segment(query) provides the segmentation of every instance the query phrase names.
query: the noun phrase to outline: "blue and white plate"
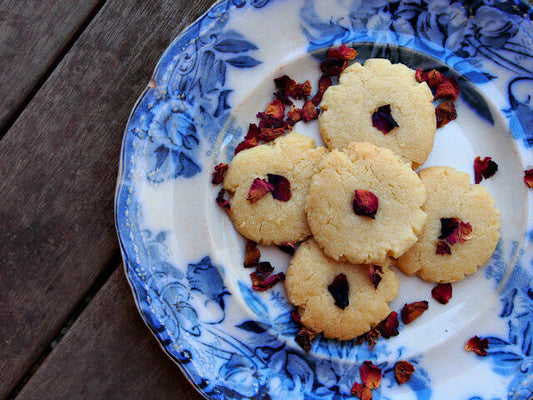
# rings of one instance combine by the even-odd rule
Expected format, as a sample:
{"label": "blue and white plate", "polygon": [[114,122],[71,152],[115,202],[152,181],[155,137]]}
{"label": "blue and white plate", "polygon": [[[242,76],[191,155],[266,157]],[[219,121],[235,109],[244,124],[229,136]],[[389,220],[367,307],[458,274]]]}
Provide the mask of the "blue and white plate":
{"label": "blue and white plate", "polygon": [[[443,0],[221,0],[178,37],[163,54],[150,83],[133,110],[125,132],[116,199],[116,222],[127,275],[142,316],[169,356],[179,365],[191,382],[205,397],[215,399],[349,399],[352,383],[360,381],[359,366],[367,359],[384,369],[382,385],[373,392],[374,399],[525,400],[533,397],[533,194],[523,182],[523,170],[533,167],[533,39],[532,10],[524,1]],[[359,50],[358,62],[371,57],[384,57],[413,67],[450,69],[460,78],[461,98],[456,102],[459,118],[437,131],[434,149],[426,165],[449,165],[473,175],[473,161],[476,156],[491,156],[500,165],[496,176],[482,182],[494,197],[502,219],[501,240],[491,260],[475,274],[453,285],[454,296],[445,307],[431,298],[432,284],[400,274],[400,294],[391,307],[398,312],[406,302],[428,300],[430,309],[409,326],[400,326],[400,334],[388,340],[380,339],[372,352],[368,345],[317,338],[309,355],[303,352],[293,340],[298,327],[290,320],[290,309],[282,283],[263,293],[251,291],[249,271],[242,268],[245,241],[234,229],[226,213],[214,203],[219,187],[209,183],[214,164],[230,161],[250,122],[272,100],[273,79],[285,73],[298,81],[310,80],[316,84],[319,74],[318,65],[326,49],[344,43]],[[398,359],[410,361],[417,369],[409,382],[399,386],[394,377],[393,366]],[[490,338],[488,356],[480,357],[463,349],[466,341],[474,335]],[[289,257],[275,248],[262,248],[263,259],[271,261],[280,271],[288,266]],[[316,122],[296,124],[295,129],[321,142]]]}

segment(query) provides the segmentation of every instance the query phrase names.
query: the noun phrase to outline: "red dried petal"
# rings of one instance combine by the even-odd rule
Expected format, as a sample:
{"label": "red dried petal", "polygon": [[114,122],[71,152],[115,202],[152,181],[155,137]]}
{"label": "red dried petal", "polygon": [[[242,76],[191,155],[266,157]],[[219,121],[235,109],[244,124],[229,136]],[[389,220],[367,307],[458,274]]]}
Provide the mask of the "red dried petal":
{"label": "red dried petal", "polygon": [[486,157],[482,159],[479,155],[475,160],[474,163],[475,183],[478,184],[482,181],[483,178],[487,179],[493,176],[497,172],[498,168],[498,164],[492,160],[492,157]]}
{"label": "red dried petal", "polygon": [[344,44],[337,48],[330,48],[328,51],[327,56],[328,58],[332,58],[344,60],[353,60],[358,54],[358,53],[355,49],[346,47],[347,46]]}
{"label": "red dried petal", "polygon": [[360,336],[356,339],[356,344],[360,345],[361,344],[365,341],[367,342],[371,350],[372,350],[377,341],[381,336],[381,332],[376,327],[371,329],[371,330]]}
{"label": "red dried petal", "polygon": [[334,299],[334,304],[338,307],[344,310],[349,304],[349,284],[347,278],[345,274],[341,273],[336,276],[333,281],[328,287],[328,291],[330,292]]}
{"label": "red dried petal", "polygon": [[436,116],[436,123],[438,129],[444,126],[448,123],[457,118],[457,112],[454,103],[451,101],[444,101],[437,106],[435,110]]}
{"label": "red dried petal", "polygon": [[284,252],[292,256],[295,253],[296,249],[295,245],[293,242],[289,242],[289,241],[277,246],[279,247],[278,248]]}
{"label": "red dried petal", "polygon": [[315,334],[305,327],[301,327],[297,333],[295,338],[295,342],[307,353],[309,353],[312,347],[312,339],[314,338]]}
{"label": "red dried petal", "polygon": [[434,100],[443,99],[452,100],[456,100],[460,92],[459,85],[456,78],[453,74],[450,78],[445,80],[445,81],[438,84],[434,98]]}
{"label": "red dried petal", "polygon": [[372,115],[372,126],[378,129],[385,134],[387,134],[394,128],[399,126],[392,116],[391,109],[390,105],[383,105],[376,110]]}
{"label": "red dried petal", "polygon": [[296,82],[291,78],[287,75],[282,76],[274,79],[275,87],[282,90],[286,90],[289,85],[294,85]]}
{"label": "red dried petal", "polygon": [[249,240],[246,242],[245,250],[244,267],[247,268],[255,266],[259,261],[261,255],[260,251],[257,247],[257,243],[253,241]]}
{"label": "red dried petal", "polygon": [[370,279],[375,289],[377,289],[378,286],[382,279],[382,276],[379,274],[384,274],[383,273],[383,271],[382,266],[376,265],[370,265],[369,269],[369,273]]}
{"label": "red dried petal", "polygon": [[437,241],[436,250],[436,254],[441,255],[451,255],[451,249],[449,245],[443,240],[439,240]]}
{"label": "red dried petal", "polygon": [[252,148],[258,145],[258,139],[254,137],[253,138],[247,139],[246,139],[240,143],[239,144],[236,148],[235,151],[235,155],[239,153],[241,151],[247,149]]}
{"label": "red dried petal", "polygon": [[328,76],[338,76],[347,66],[347,61],[345,60],[333,58],[327,58],[321,62],[320,67],[322,73]]}
{"label": "red dried petal", "polygon": [[355,382],[351,390],[351,394],[356,396],[361,400],[372,400],[372,394],[370,389],[361,383]]}
{"label": "red dried petal", "polygon": [[438,85],[442,84],[448,81],[448,78],[445,76],[440,72],[434,69],[432,70],[424,73],[423,76],[423,80],[426,81],[429,87],[432,88],[438,87]]}
{"label": "red dried petal", "polygon": [[223,182],[224,176],[228,168],[228,164],[224,163],[220,163],[216,165],[214,170],[212,174],[212,183],[215,184],[219,184]]}
{"label": "red dried petal", "polygon": [[272,193],[273,198],[277,200],[285,202],[291,200],[291,188],[290,183],[288,179],[280,175],[272,174],[267,174],[268,183],[273,186]]}
{"label": "red dried petal", "polygon": [[441,232],[438,238],[441,239],[446,239],[456,230],[459,225],[459,223],[462,221],[458,218],[454,217],[450,218],[442,218],[440,219],[441,225]]}
{"label": "red dried petal", "polygon": [[265,114],[272,118],[276,120],[283,120],[285,113],[285,104],[278,99],[276,98],[270,103],[268,105],[265,111]]}
{"label": "red dried petal", "polygon": [[374,219],[378,209],[379,203],[378,197],[371,192],[366,190],[360,190],[356,189],[354,195],[353,209],[356,215],[367,216]]}
{"label": "red dried petal", "polygon": [[399,335],[398,327],[399,325],[398,316],[398,312],[392,311],[385,320],[381,321],[376,327],[384,338],[388,338]]}
{"label": "red dried petal", "polygon": [[413,366],[410,362],[406,361],[398,361],[395,365],[395,376],[397,381],[400,385],[410,380],[411,379],[411,375],[413,374],[415,370]]}
{"label": "red dried petal", "polygon": [[310,121],[318,118],[318,111],[317,109],[311,100],[307,100],[304,104],[301,110],[301,116],[304,122],[308,122]]}
{"label": "red dried petal", "polygon": [[285,127],[280,127],[278,128],[261,128],[260,130],[259,139],[266,142],[269,142],[275,139],[285,133]]}
{"label": "red dried petal", "polygon": [[458,242],[463,243],[471,239],[473,234],[473,232],[471,224],[461,221],[455,229],[447,238],[447,242],[453,245]]}
{"label": "red dried petal", "polygon": [[265,180],[260,178],[255,178],[250,187],[247,199],[251,204],[255,203],[263,197],[268,193],[274,190],[274,186]]}
{"label": "red dried petal", "polygon": [[231,212],[231,207],[229,202],[226,198],[225,200],[225,190],[223,189],[221,189],[218,194],[216,200],[217,204],[224,209],[229,213]]}
{"label": "red dried petal", "polygon": [[533,188],[533,169],[529,169],[524,171],[524,181],[528,188]]}
{"label": "red dried petal", "polygon": [[290,110],[288,111],[287,116],[287,122],[288,120],[289,124],[294,125],[294,124],[302,119],[301,112],[301,110],[300,109],[295,107],[296,106],[292,106]]}
{"label": "red dried petal", "polygon": [[316,106],[318,106],[321,101],[323,96],[325,92],[332,84],[332,80],[330,76],[326,75],[322,75],[319,80],[318,83],[318,90],[317,92],[312,99],[312,103]]}
{"label": "red dried petal", "polygon": [[366,386],[371,389],[375,389],[379,387],[381,382],[382,376],[382,369],[376,366],[370,361],[364,361],[363,365],[360,368],[360,372],[362,383]]}
{"label": "red dried petal", "polygon": [[308,80],[303,83],[296,84],[287,86],[287,94],[291,97],[297,100],[304,99],[302,98],[306,98],[310,95],[311,89],[311,85],[309,81],[310,80]]}
{"label": "red dried petal", "polygon": [[262,284],[270,275],[273,272],[274,268],[269,261],[263,261],[256,264],[256,270],[250,274],[252,281],[253,286],[257,286]]}
{"label": "red dried petal", "polygon": [[469,339],[465,346],[465,350],[468,351],[472,351],[476,353],[477,355],[481,356],[485,356],[487,355],[487,351],[486,351],[489,347],[489,343],[487,338],[482,339],[477,336],[477,335]]}
{"label": "red dried petal", "polygon": [[401,312],[402,320],[404,324],[408,324],[412,322],[425,312],[428,308],[428,301],[419,301],[408,304],[405,304]]}
{"label": "red dried petal", "polygon": [[449,283],[439,283],[432,289],[431,293],[433,298],[442,304],[447,304],[448,302],[452,297],[452,285]]}
{"label": "red dried petal", "polygon": [[249,140],[255,138],[255,139],[259,139],[260,131],[259,127],[255,124],[251,123],[249,125],[248,131],[245,137],[245,140]]}
{"label": "red dried petal", "polygon": [[297,310],[292,310],[290,315],[292,320],[296,323],[299,324],[301,323],[301,317]]}
{"label": "red dried petal", "polygon": [[285,280],[285,275],[282,271],[278,273],[273,275],[269,277],[263,281],[253,285],[252,288],[257,291],[264,291],[273,287],[277,283]]}
{"label": "red dried petal", "polygon": [[417,82],[421,82],[420,83],[424,81],[423,76],[423,70],[421,68],[417,68],[416,72],[415,73],[415,80],[416,78]]}

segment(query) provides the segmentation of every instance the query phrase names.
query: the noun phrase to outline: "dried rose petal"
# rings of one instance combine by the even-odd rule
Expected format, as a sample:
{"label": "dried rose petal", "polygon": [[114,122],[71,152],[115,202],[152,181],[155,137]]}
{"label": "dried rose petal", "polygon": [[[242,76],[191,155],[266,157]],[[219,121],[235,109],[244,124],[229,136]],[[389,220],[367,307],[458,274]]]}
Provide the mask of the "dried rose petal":
{"label": "dried rose petal", "polygon": [[252,273],[251,276],[253,275],[252,280],[256,279],[259,283],[260,283],[266,280],[270,275],[273,272],[274,268],[269,261],[263,261],[256,264],[256,268],[255,272]]}
{"label": "dried rose petal", "polygon": [[487,179],[493,176],[497,172],[498,168],[498,164],[492,160],[492,157],[486,157],[483,159],[479,156],[475,159],[474,163],[475,183],[478,184],[482,181],[483,178]]}
{"label": "dried rose petal", "polygon": [[312,339],[314,338],[315,334],[305,327],[301,327],[297,333],[295,337],[295,342],[307,353],[309,353],[312,347]]}
{"label": "dried rose petal", "polygon": [[286,276],[283,272],[279,272],[279,273],[272,275],[263,281],[256,284],[253,284],[252,288],[257,291],[264,291],[271,288],[276,284],[279,282],[284,281]]}
{"label": "dried rose petal", "polygon": [[326,75],[322,75],[319,80],[318,83],[318,91],[313,97],[311,101],[316,106],[318,106],[321,101],[324,94],[328,87],[332,85],[332,80],[330,76]]}
{"label": "dried rose petal", "polygon": [[439,283],[432,289],[431,293],[433,298],[442,304],[447,304],[448,302],[452,297],[452,285],[449,283]]}
{"label": "dried rose petal", "polygon": [[418,82],[426,82],[430,88],[435,88],[440,84],[446,82],[448,79],[440,72],[434,69],[430,71],[424,72],[419,67],[415,73],[415,77]]}
{"label": "dried rose petal", "polygon": [[296,323],[299,324],[301,323],[301,317],[297,310],[292,310],[290,315],[292,320]]}
{"label": "dried rose petal", "polygon": [[459,225],[459,223],[462,221],[458,218],[455,217],[451,218],[442,218],[440,219],[441,225],[441,233],[438,238],[441,239],[446,239],[456,230]]}
{"label": "dried rose petal", "polygon": [[447,242],[453,245],[458,242],[463,243],[471,239],[473,234],[473,232],[471,224],[461,221],[456,228],[447,238]]}
{"label": "dried rose petal", "polygon": [[294,85],[296,82],[291,78],[287,75],[283,75],[283,76],[274,79],[275,87],[282,90],[286,90],[289,85]]}
{"label": "dried rose petal", "polygon": [[334,304],[341,309],[345,309],[349,304],[349,284],[347,278],[345,274],[341,273],[335,277],[332,283],[328,286],[328,290],[334,298]]}
{"label": "dried rose petal", "polygon": [[274,186],[265,180],[260,178],[255,178],[250,187],[247,199],[251,204],[255,203],[263,197],[268,193],[274,190]]}
{"label": "dried rose petal", "polygon": [[347,46],[344,44],[337,48],[330,48],[328,51],[327,56],[328,58],[332,58],[344,60],[353,60],[358,54],[358,53],[355,49],[346,47]]}
{"label": "dried rose petal", "polygon": [[417,82],[421,82],[420,83],[424,81],[423,76],[423,70],[421,68],[417,68],[416,72],[415,73],[415,80],[416,78]]}
{"label": "dried rose petal", "polygon": [[410,380],[411,379],[411,375],[413,374],[415,370],[413,366],[410,362],[406,361],[398,361],[395,365],[395,375],[396,379],[400,385]]}
{"label": "dried rose petal", "polygon": [[398,328],[399,324],[398,317],[398,312],[392,311],[385,320],[381,321],[376,327],[384,338],[388,338],[399,335]]}
{"label": "dried rose petal", "polygon": [[375,289],[377,289],[378,286],[382,279],[382,276],[379,274],[384,274],[383,273],[383,271],[382,266],[376,265],[370,265],[369,269],[369,273],[370,279]]}
{"label": "dried rose petal", "polygon": [[347,63],[345,60],[332,58],[327,58],[320,63],[320,68],[324,75],[331,76],[337,76],[347,67]]}
{"label": "dried rose petal", "polygon": [[489,346],[489,343],[487,338],[481,339],[477,335],[469,339],[465,346],[465,350],[468,351],[472,351],[476,353],[477,355],[482,356],[486,356],[487,354],[487,350]]}
{"label": "dried rose petal", "polygon": [[355,382],[351,390],[351,394],[356,396],[361,400],[372,400],[372,395],[371,391],[368,387],[363,384],[356,382]]}
{"label": "dried rose petal", "polygon": [[296,84],[287,86],[287,94],[291,97],[297,100],[304,99],[302,98],[306,98],[310,95],[311,89],[311,85],[309,81],[310,80],[308,80],[303,83]]}
{"label": "dried rose petal", "polygon": [[437,241],[436,250],[436,254],[441,255],[451,255],[451,249],[449,245],[443,240],[439,240]]}
{"label": "dried rose petal", "polygon": [[261,128],[260,131],[258,138],[266,142],[269,142],[275,139],[285,133],[286,128],[283,125],[282,127],[274,128]]}
{"label": "dried rose petal", "polygon": [[381,336],[381,332],[376,327],[371,329],[371,330],[360,336],[356,339],[356,344],[360,345],[361,344],[365,341],[366,341],[370,348],[372,350],[377,341]]}
{"label": "dried rose petal", "polygon": [[291,200],[291,190],[290,183],[288,179],[280,175],[272,174],[267,174],[268,183],[273,186],[272,193],[273,198],[277,200],[285,202]]}
{"label": "dried rose petal", "polygon": [[402,320],[404,324],[408,324],[412,322],[425,312],[428,308],[428,301],[419,301],[408,304],[405,304],[401,312]]}
{"label": "dried rose petal", "polygon": [[240,143],[238,145],[235,150],[235,155],[239,153],[241,151],[247,149],[252,148],[258,145],[258,141],[257,138],[249,138],[251,139],[246,139]]}
{"label": "dried rose petal", "polygon": [[276,98],[270,103],[268,105],[266,109],[265,114],[276,120],[281,120],[284,118],[285,112],[285,104],[278,99]]}
{"label": "dried rose petal", "polygon": [[394,128],[399,126],[392,116],[391,111],[391,107],[388,103],[388,105],[384,105],[378,108],[372,115],[372,126],[378,129],[385,134],[387,134]]}
{"label": "dried rose petal", "polygon": [[454,103],[451,101],[444,101],[437,106],[435,110],[436,116],[436,120],[437,128],[440,128],[444,126],[448,123],[457,118],[457,112]]}
{"label": "dried rose petal", "polygon": [[279,247],[278,248],[284,252],[292,256],[295,252],[296,250],[295,245],[293,242],[289,242],[289,241],[277,246]]}
{"label": "dried rose petal", "polygon": [[363,365],[360,368],[360,372],[362,383],[366,386],[371,389],[375,389],[379,387],[381,382],[382,376],[382,369],[376,366],[370,361],[364,361]]}
{"label": "dried rose petal", "polygon": [[287,122],[288,120],[289,124],[294,125],[294,124],[302,119],[301,112],[301,110],[300,109],[295,107],[296,106],[292,106],[290,110],[288,111],[287,116]]}
{"label": "dried rose petal", "polygon": [[215,184],[219,184],[223,182],[225,172],[226,172],[228,168],[228,164],[224,163],[220,163],[216,165],[214,170],[212,174],[212,183]]}
{"label": "dried rose petal", "polygon": [[304,122],[308,122],[310,121],[318,118],[318,111],[317,109],[311,100],[307,100],[304,104],[301,110],[301,116]]}
{"label": "dried rose petal", "polygon": [[356,215],[367,216],[374,219],[378,209],[379,204],[378,197],[371,192],[366,190],[360,190],[356,189],[354,193],[353,209]]}
{"label": "dried rose petal", "polygon": [[253,241],[249,240],[248,240],[245,247],[245,253],[244,266],[245,268],[249,268],[254,266],[259,262],[261,253],[257,247],[257,243]]}
{"label": "dried rose petal", "polygon": [[221,207],[225,209],[228,213],[231,212],[231,207],[229,202],[226,198],[225,200],[225,190],[223,189],[221,189],[218,194],[216,200],[217,204]]}
{"label": "dried rose petal", "polygon": [[438,84],[434,98],[434,100],[443,99],[452,100],[456,100],[460,92],[459,85],[456,78],[453,74],[450,78]]}
{"label": "dried rose petal", "polygon": [[524,171],[524,181],[528,188],[533,188],[533,169],[529,169]]}

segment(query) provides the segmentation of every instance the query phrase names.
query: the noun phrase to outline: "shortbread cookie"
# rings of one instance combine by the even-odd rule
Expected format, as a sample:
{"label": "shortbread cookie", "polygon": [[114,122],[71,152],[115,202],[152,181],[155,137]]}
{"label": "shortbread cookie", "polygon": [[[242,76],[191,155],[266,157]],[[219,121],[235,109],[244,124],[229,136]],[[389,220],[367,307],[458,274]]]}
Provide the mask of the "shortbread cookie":
{"label": "shortbread cookie", "polygon": [[[407,274],[415,274],[425,280],[433,282],[451,282],[458,281],[473,273],[491,257],[497,245],[499,238],[500,216],[492,197],[483,186],[470,183],[471,177],[450,167],[431,167],[420,171],[420,177],[427,190],[427,200],[422,209],[428,214],[427,222],[416,244],[398,260],[398,266]],[[465,225],[465,232],[453,231],[452,219]]]}
{"label": "shortbread cookie", "polygon": [[[322,147],[316,147],[313,138],[296,133],[292,133],[281,137],[272,142],[239,152],[232,161],[227,171],[223,184],[225,189],[233,195],[230,201],[232,210],[230,214],[236,229],[244,236],[252,240],[266,245],[281,244],[290,241],[302,241],[310,235],[310,230],[307,223],[304,205],[311,178],[318,170],[318,164],[327,150]],[[287,179],[290,185],[290,199],[286,201],[275,199],[270,192],[254,202],[248,199],[251,186],[256,178],[268,180],[268,174],[279,175]]]}
{"label": "shortbread cookie", "polygon": [[[353,263],[382,264],[388,256],[398,258],[414,244],[426,220],[426,214],[420,209],[426,198],[426,189],[416,173],[389,150],[366,143],[357,143],[353,142],[344,151],[334,150],[325,156],[319,166],[319,173],[313,176],[306,203],[306,209],[308,222],[314,237],[327,255],[336,260],[346,260]],[[356,214],[356,190],[360,193],[371,192],[377,199],[377,209],[374,216]]]}
{"label": "shortbread cookie", "polygon": [[[300,245],[293,258],[288,269],[285,283],[288,296],[291,303],[298,308],[302,324],[314,332],[318,333],[323,332],[325,337],[346,340],[354,339],[374,327],[388,316],[390,312],[389,303],[398,295],[399,283],[396,274],[387,267],[383,267],[382,279],[376,289],[373,285],[370,278],[368,265],[356,265],[345,262],[339,262],[326,257],[314,240],[311,238]],[[340,273],[345,274],[348,285],[348,304],[343,309],[336,305],[334,298],[328,287]]]}
{"label": "shortbread cookie", "polygon": [[[435,109],[432,103],[433,95],[425,82],[419,84],[415,78],[415,72],[402,64],[391,64],[387,59],[368,59],[364,65],[355,62],[341,74],[338,85],[329,87],[325,93],[320,105],[322,112],[319,118],[320,133],[328,147],[340,149],[346,148],[353,141],[370,143],[390,149],[404,160],[412,163],[414,169],[424,163],[432,150],[436,125]],[[390,105],[390,112],[397,125],[386,134],[373,126],[372,117],[379,107]]]}

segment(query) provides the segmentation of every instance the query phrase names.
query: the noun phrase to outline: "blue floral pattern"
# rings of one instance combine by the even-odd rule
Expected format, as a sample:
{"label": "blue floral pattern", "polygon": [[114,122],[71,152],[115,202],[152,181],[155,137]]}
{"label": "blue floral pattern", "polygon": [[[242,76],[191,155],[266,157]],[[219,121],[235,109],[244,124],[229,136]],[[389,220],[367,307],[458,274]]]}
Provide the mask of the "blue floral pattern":
{"label": "blue floral pattern", "polygon": [[[144,222],[147,205],[139,197],[140,186],[158,188],[170,181],[184,182],[181,190],[187,190],[187,183],[207,174],[211,150],[234,108],[233,89],[227,82],[232,71],[253,70],[267,61],[260,58],[261,45],[231,25],[231,18],[239,11],[253,12],[287,0],[224,0],[218,2],[171,44],[161,59],[152,81],[131,115],[124,139],[116,201],[116,222],[127,276],[144,320],[167,352],[201,393],[213,399],[351,399],[350,390],[354,382],[360,380],[359,367],[364,360],[374,360],[384,370],[381,388],[373,392],[375,399],[389,399],[398,385],[394,376],[394,365],[388,362],[379,363],[379,356],[391,351],[381,340],[372,352],[368,346],[317,338],[312,347],[321,357],[306,354],[293,344],[293,337],[298,328],[290,317],[290,306],[277,286],[262,297],[251,289],[248,282],[239,281],[236,288],[230,288],[226,281],[224,266],[215,264],[207,249],[201,256],[178,261],[172,258],[173,237],[170,231],[155,228]],[[321,58],[325,48],[342,43],[355,44],[362,58],[381,57],[423,68],[452,69],[458,73],[463,99],[484,120],[494,122],[493,112],[475,87],[500,80],[505,82],[507,105],[502,111],[516,140],[529,149],[533,144],[533,112],[530,95],[533,78],[533,32],[531,8],[522,1],[386,0],[337,0],[342,13],[330,16],[319,13],[319,0],[308,0],[299,10],[299,25],[308,44],[306,49]],[[486,278],[498,284],[502,307],[499,317],[507,325],[507,335],[490,335],[489,355],[484,359],[498,375],[512,378],[506,391],[508,399],[525,400],[533,396],[533,279],[531,250],[524,251],[519,243],[513,243],[513,252],[522,251],[517,265],[509,270],[500,245],[486,271]],[[411,380],[405,385],[418,400],[430,400],[434,394],[431,372],[421,356],[409,359],[417,369]],[[242,313],[236,294],[246,302],[251,314]],[[468,393],[464,399],[484,400],[478,393]],[[529,225],[528,244],[533,244],[533,230]],[[401,358],[404,350],[400,346],[392,356]]]}

